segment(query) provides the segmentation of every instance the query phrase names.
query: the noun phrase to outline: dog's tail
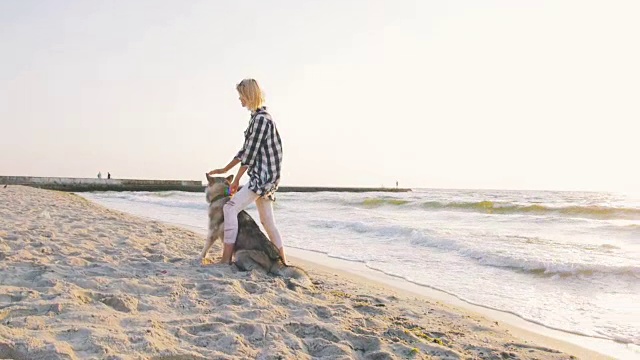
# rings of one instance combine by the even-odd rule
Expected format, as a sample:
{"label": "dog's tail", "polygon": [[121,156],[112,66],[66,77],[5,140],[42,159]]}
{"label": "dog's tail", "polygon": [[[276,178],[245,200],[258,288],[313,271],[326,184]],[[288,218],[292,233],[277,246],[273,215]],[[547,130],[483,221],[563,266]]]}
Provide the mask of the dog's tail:
{"label": "dog's tail", "polygon": [[312,286],[312,282],[308,274],[302,269],[298,267],[283,264],[280,260],[270,269],[270,273],[285,278],[287,281],[287,287],[292,290],[295,290],[296,287],[302,287],[309,290]]}

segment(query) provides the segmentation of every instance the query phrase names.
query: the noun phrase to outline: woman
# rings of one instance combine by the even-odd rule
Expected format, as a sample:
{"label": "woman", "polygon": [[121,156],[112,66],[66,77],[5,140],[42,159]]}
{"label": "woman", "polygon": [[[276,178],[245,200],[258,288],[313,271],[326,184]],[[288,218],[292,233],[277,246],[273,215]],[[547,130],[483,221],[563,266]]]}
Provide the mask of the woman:
{"label": "woman", "polygon": [[[255,201],[261,221],[270,239],[276,246],[285,265],[286,260],[281,236],[275,224],[272,203],[275,199],[275,193],[279,185],[282,157],[282,146],[280,137],[274,122],[264,106],[264,98],[263,93],[255,79],[244,79],[236,86],[241,104],[251,112],[250,124],[244,132],[245,138],[243,147],[229,163],[223,168],[210,171],[209,175],[224,174],[240,163],[241,165],[230,187],[231,192],[236,194],[224,205],[224,241],[222,263],[229,263],[231,259],[238,232],[238,214],[248,206]],[[249,182],[236,193],[241,176],[248,170]]]}

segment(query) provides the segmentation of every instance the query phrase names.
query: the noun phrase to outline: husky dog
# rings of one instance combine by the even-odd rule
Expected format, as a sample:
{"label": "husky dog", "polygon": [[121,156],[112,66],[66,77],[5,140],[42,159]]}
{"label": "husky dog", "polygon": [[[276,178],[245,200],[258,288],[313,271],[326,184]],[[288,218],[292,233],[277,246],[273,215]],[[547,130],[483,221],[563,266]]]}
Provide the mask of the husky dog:
{"label": "husky dog", "polygon": [[[288,266],[282,260],[276,247],[260,229],[251,216],[245,211],[241,211],[238,215],[238,233],[234,248],[235,264],[241,271],[248,271],[259,268],[263,269],[268,273],[289,278],[293,278],[310,282],[307,274],[301,269],[294,266]],[[212,177],[207,174],[206,200],[209,204],[208,216],[209,220],[208,233],[205,244],[201,254],[201,260],[205,259],[207,252],[216,240],[224,238],[224,221],[223,206],[230,199],[229,192],[230,185],[233,180],[233,175],[226,178],[220,177]]]}

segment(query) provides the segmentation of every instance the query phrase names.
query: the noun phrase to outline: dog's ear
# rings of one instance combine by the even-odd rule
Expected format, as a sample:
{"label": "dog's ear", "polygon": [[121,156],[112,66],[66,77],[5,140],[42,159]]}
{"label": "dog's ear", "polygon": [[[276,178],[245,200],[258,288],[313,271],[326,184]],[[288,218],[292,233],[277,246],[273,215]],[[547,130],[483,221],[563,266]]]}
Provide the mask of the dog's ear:
{"label": "dog's ear", "polygon": [[233,180],[234,179],[234,175],[229,175],[225,180],[230,184]]}
{"label": "dog's ear", "polygon": [[207,172],[206,175],[207,181],[209,185],[213,184],[215,182],[215,178],[210,176]]}

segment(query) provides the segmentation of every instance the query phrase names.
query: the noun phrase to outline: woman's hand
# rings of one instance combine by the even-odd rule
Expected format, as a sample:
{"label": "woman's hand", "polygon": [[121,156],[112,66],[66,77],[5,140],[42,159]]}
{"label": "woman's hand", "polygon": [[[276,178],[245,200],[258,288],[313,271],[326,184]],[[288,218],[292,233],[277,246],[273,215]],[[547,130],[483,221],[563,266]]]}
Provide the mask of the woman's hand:
{"label": "woman's hand", "polygon": [[238,177],[237,176],[231,184],[230,187],[230,192],[231,194],[235,194],[237,192],[239,185]]}
{"label": "woman's hand", "polygon": [[214,169],[207,173],[210,175],[222,174],[226,173],[225,169]]}

